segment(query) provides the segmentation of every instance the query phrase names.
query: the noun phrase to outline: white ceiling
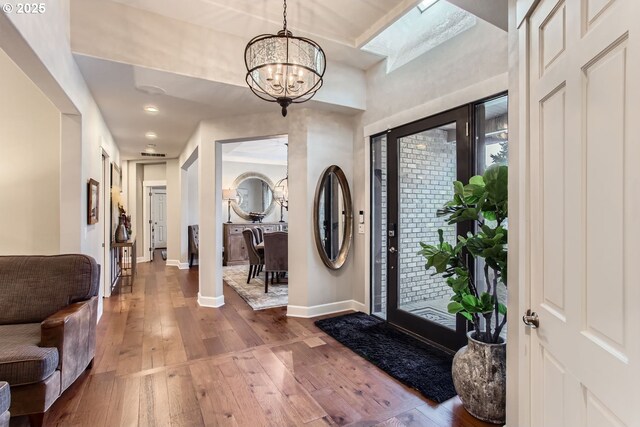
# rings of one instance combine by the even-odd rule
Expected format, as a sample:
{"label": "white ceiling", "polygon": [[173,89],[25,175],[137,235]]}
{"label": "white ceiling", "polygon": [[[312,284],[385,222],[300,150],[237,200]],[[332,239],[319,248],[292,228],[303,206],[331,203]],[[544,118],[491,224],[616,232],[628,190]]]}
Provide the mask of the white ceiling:
{"label": "white ceiling", "polygon": [[[419,2],[418,0],[326,0],[319,1],[300,0],[289,0],[287,4],[287,15],[288,27],[294,34],[312,38],[319,42],[331,60],[339,62],[362,69],[366,69],[383,59],[381,56],[360,50],[358,44],[359,39],[370,30],[395,19]],[[283,28],[283,4],[281,0],[182,0],[178,1],[166,0],[110,0],[115,2],[181,21],[241,37],[248,41],[257,35],[267,33],[272,34]]]}
{"label": "white ceiling", "polygon": [[257,140],[251,140],[239,142],[222,144],[222,156],[223,161],[228,161],[244,163],[266,164],[277,165],[287,165],[287,143],[288,139],[286,135],[282,135],[276,137]]}
{"label": "white ceiling", "polygon": [[[278,111],[279,107],[273,103],[262,101],[250,92],[247,88],[155,70],[127,64],[75,54],[75,58],[88,85],[119,148],[123,160],[143,158],[140,153],[144,151],[148,143],[154,143],[156,152],[166,154],[166,158],[178,157],[186,143],[195,130],[199,122],[205,120],[257,113]],[[355,114],[358,110],[324,104],[311,100],[307,105],[314,108],[339,112],[345,114]],[[150,95],[137,88],[150,86],[162,88],[165,94]],[[146,105],[153,105],[159,107],[159,114],[149,114],[143,110]],[[154,140],[145,139],[145,132],[155,132],[158,137]]]}
{"label": "white ceiling", "polygon": [[[167,158],[177,157],[200,121],[237,115],[274,111],[274,105],[260,100],[244,87],[205,80],[79,54],[75,54],[78,64],[114,138],[120,148],[123,160],[141,158],[140,154],[150,142],[156,144],[156,152],[165,153]],[[383,59],[382,54],[363,51],[359,48],[409,11],[413,12],[420,0],[288,0],[288,26],[295,34],[310,37],[319,42],[331,60],[364,70]],[[99,0],[118,3],[148,12],[249,39],[261,33],[276,33],[282,26],[282,1],[276,0]],[[355,115],[357,110],[312,100],[306,106]],[[141,86],[159,86],[166,94],[151,95],[136,89]],[[149,104],[156,105],[161,111],[151,116],[142,109]],[[144,134],[149,131],[155,132],[159,137],[153,141],[146,140]],[[233,155],[243,156],[240,150]]]}

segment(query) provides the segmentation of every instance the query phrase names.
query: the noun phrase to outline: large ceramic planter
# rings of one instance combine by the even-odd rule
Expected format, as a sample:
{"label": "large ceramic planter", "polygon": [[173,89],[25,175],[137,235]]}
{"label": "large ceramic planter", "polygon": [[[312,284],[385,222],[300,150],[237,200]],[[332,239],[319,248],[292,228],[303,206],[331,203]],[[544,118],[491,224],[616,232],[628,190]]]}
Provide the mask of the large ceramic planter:
{"label": "large ceramic planter", "polygon": [[488,344],[475,340],[472,336],[475,332],[468,332],[468,345],[460,349],[456,354],[453,361],[452,374],[455,388],[466,410],[475,417],[481,420],[497,424],[504,424],[506,412],[506,343]]}

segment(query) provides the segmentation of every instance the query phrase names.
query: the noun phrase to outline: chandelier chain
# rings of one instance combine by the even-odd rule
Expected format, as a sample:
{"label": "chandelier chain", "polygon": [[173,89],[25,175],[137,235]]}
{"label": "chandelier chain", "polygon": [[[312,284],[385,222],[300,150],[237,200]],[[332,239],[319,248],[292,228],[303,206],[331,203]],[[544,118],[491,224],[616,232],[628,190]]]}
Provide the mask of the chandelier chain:
{"label": "chandelier chain", "polygon": [[286,0],[284,0],[283,7],[283,20],[284,30],[286,34],[287,26],[287,5]]}

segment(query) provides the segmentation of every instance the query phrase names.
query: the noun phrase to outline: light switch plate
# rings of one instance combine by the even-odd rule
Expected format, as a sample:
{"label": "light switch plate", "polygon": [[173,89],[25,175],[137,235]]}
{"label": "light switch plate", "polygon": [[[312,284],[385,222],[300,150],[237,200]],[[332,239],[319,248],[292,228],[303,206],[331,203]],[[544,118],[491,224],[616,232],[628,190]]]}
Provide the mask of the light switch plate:
{"label": "light switch plate", "polygon": [[363,224],[358,224],[358,233],[360,234],[364,234],[365,232],[365,225]]}

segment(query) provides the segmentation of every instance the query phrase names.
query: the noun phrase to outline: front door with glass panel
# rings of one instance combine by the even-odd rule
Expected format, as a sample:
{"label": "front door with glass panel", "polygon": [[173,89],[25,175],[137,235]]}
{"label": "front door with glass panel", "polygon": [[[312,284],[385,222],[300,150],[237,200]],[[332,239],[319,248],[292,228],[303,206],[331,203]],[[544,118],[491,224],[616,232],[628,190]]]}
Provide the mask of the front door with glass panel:
{"label": "front door with glass panel", "polygon": [[[446,240],[454,244],[458,235],[471,231],[472,224],[448,226],[443,218],[437,218],[437,210],[452,198],[453,180],[467,181],[473,174],[482,174],[491,164],[506,164],[508,141],[507,95],[503,94],[400,127],[372,138],[371,151],[371,206],[372,210],[371,245],[371,311],[373,315],[387,319],[391,323],[452,349],[456,349],[465,344],[466,323],[463,318],[449,314],[447,308],[452,292],[443,279],[425,270],[425,259],[418,254],[421,242],[433,244],[438,242],[438,229],[442,229]],[[482,274],[476,274],[476,285],[480,290],[486,287]],[[506,299],[506,289],[503,285],[498,291]],[[482,269],[482,261],[474,267]]]}
{"label": "front door with glass panel", "polygon": [[468,134],[468,106],[391,130],[388,136],[388,148],[387,153],[388,175],[387,267],[389,302],[387,317],[390,322],[449,348],[456,348],[464,344],[466,325],[464,319],[448,313],[447,308],[451,292],[444,279],[425,270],[425,259],[419,254],[420,242],[435,243],[438,239],[438,229],[443,229],[445,240],[455,242],[459,233],[466,233],[464,226],[447,225],[436,213],[451,197],[453,180],[469,180],[473,164]]}

